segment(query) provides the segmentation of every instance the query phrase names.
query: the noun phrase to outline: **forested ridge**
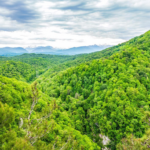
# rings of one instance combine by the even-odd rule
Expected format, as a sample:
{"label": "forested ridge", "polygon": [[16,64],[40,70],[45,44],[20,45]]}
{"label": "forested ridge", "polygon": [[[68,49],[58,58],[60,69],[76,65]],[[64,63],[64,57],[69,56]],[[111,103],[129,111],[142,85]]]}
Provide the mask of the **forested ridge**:
{"label": "forested ridge", "polygon": [[[83,54],[70,56],[66,55],[56,55],[36,54],[24,54],[19,56],[9,57],[1,57],[0,55],[0,74],[8,77],[12,78],[13,77],[17,79],[22,81],[31,82],[35,80],[41,75],[44,74],[42,78],[48,78],[53,76],[59,72],[67,69],[68,68],[75,66],[97,59],[103,58],[107,58],[116,53],[130,47],[136,47],[139,49],[145,49],[145,50],[149,48],[149,38],[147,37],[150,33],[146,33],[146,34],[136,37],[132,39],[127,42],[108,48],[102,51],[92,53],[88,54]],[[9,63],[13,69],[11,69],[12,74],[20,74],[19,73],[21,69],[22,71],[24,67],[24,65],[27,71],[25,72],[21,72],[20,77],[16,77],[13,75],[11,76],[10,70],[8,68],[8,61]],[[5,75],[4,73],[2,74],[3,70],[5,70],[5,68],[6,68]],[[18,72],[14,70],[19,70]],[[13,64],[16,63],[16,65]]]}
{"label": "forested ridge", "polygon": [[[150,72],[150,30],[144,34],[138,37],[132,39],[126,42],[99,52],[88,54],[69,56],[58,55],[60,56],[37,54],[24,54],[20,56],[10,57],[0,57],[0,149],[13,149],[17,150],[24,149],[28,149],[79,150],[98,150],[106,147],[113,150],[132,150],[137,149],[146,150],[150,148]],[[109,139],[107,145],[104,145],[104,136]]]}

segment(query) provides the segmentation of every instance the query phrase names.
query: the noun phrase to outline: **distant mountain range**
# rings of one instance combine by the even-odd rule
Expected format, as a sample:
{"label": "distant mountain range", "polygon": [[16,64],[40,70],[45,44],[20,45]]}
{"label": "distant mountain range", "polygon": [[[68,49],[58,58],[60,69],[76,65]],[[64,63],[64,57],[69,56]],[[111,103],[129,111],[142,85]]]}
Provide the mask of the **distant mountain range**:
{"label": "distant mountain range", "polygon": [[25,48],[31,53],[36,53],[40,54],[38,53],[47,54],[52,54],[50,53],[54,52],[58,50],[50,46],[45,46],[47,47],[38,46],[40,47],[30,48]]}
{"label": "distant mountain range", "polygon": [[111,47],[107,45],[107,46],[102,45],[104,46],[91,45],[93,46],[88,46],[76,47],[64,50],[60,50],[56,51],[57,53],[58,54],[63,55],[61,54],[69,55],[73,55],[87,53],[91,53],[96,51],[100,51],[109,47]]}
{"label": "distant mountain range", "polygon": [[21,47],[11,48],[10,47],[0,48],[0,56],[12,56],[19,55],[24,53],[28,53],[45,54],[62,55],[74,55],[78,54],[91,53],[96,51],[100,51],[109,47],[111,46],[109,45],[103,45],[101,46],[93,45],[91,46],[85,46],[79,47],[75,47],[68,49],[56,49],[50,46],[43,47],[41,46],[33,48],[27,48],[25,49]]}
{"label": "distant mountain range", "polygon": [[29,52],[25,49],[21,47],[12,48],[8,47],[3,47],[5,48],[0,48],[0,56],[10,56],[19,55],[24,53],[28,53]]}

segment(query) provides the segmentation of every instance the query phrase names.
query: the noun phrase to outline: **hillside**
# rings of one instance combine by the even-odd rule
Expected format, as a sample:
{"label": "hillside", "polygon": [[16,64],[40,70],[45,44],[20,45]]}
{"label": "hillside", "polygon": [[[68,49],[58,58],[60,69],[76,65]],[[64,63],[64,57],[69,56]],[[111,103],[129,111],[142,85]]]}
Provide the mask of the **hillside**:
{"label": "hillside", "polygon": [[68,68],[75,66],[77,66],[84,63],[89,62],[96,59],[104,58],[108,58],[112,55],[119,52],[120,51],[124,50],[130,47],[131,48],[135,48],[143,50],[144,49],[148,51],[150,46],[149,41],[150,43],[150,31],[149,31],[144,34],[138,37],[136,37],[124,43],[120,44],[116,46],[111,47],[101,51],[88,54],[76,55],[74,56],[77,56],[72,58],[74,59],[70,60],[69,60],[63,63],[58,64],[60,65],[55,65],[47,70],[44,74],[43,76],[40,76],[40,80],[46,80],[51,79],[51,76],[53,76],[59,72]]}
{"label": "hillside", "polygon": [[[11,57],[0,57],[0,60],[7,61],[11,61],[9,60],[15,61],[19,63],[20,62],[25,63],[31,66],[32,73],[30,73],[28,74],[28,68],[26,73],[29,76],[25,78],[27,79],[22,79],[25,81],[30,82],[34,80],[36,80],[37,77],[42,74],[45,73],[41,78],[43,81],[45,77],[47,79],[52,76],[53,76],[59,72],[66,69],[70,67],[76,66],[83,63],[97,59],[103,58],[103,57],[107,58],[116,53],[119,51],[125,50],[126,48],[131,47],[135,47],[139,49],[147,49],[149,46],[149,32],[145,33],[145,34],[130,40],[127,42],[120,44],[116,46],[111,47],[101,51],[88,54],[77,55],[71,56],[59,55],[55,55],[35,54],[24,54],[19,56]],[[17,69],[16,67],[15,71]],[[9,71],[8,74],[10,73]]]}
{"label": "hillside", "polygon": [[84,63],[76,67],[70,68],[66,70],[61,72],[53,77],[40,78],[36,81],[39,83],[38,87],[45,93],[51,97],[55,97],[60,99],[60,105],[66,109],[70,115],[70,116],[76,125],[76,129],[87,135],[94,140],[95,138],[99,141],[99,134],[103,134],[109,137],[111,141],[110,146],[113,149],[115,149],[117,143],[119,143],[121,139],[132,133],[137,137],[142,137],[149,126],[143,119],[146,112],[149,111],[150,86],[150,69],[149,71],[150,57],[150,32],[148,32],[141,36],[121,45],[119,50],[119,46],[114,48],[114,52],[119,51],[110,57],[94,60],[90,62]]}
{"label": "hillside", "polygon": [[38,91],[36,87],[36,83],[31,86],[31,87],[27,84],[19,81],[6,78],[7,77],[0,76],[0,89],[1,87],[0,93],[1,97],[0,106],[0,149],[57,149],[55,150],[65,149],[70,150],[71,146],[75,149],[85,149],[89,148],[92,150],[97,149],[101,149],[85,135],[81,135],[81,133],[73,128],[72,122],[67,115],[67,113],[60,110],[62,109],[58,107],[54,100],[51,99],[47,96]]}
{"label": "hillside", "polygon": [[71,56],[73,57],[67,56],[57,56],[53,55],[35,54],[23,54],[23,55],[11,57],[0,57],[0,74],[7,77],[11,78],[15,78],[19,80],[24,81],[30,82],[34,80],[40,75],[42,74],[49,69],[59,65],[65,62],[73,60],[77,57],[75,56]]}
{"label": "hillside", "polygon": [[135,48],[135,47],[139,49],[149,49],[149,37],[150,31],[148,31],[148,32],[138,37],[136,37],[124,43],[120,44],[116,46],[111,47],[101,51],[95,52],[88,54],[84,54],[72,56],[70,56],[70,58],[72,57],[72,60],[68,60],[59,64],[60,65],[55,65],[48,69],[43,76],[40,77],[42,81],[43,80],[50,78],[59,72],[66,69],[70,67],[76,66],[81,64],[84,63],[97,59],[104,58],[108,58],[112,55],[118,52],[126,49],[127,48],[132,47],[130,48]]}
{"label": "hillside", "polygon": [[[97,150],[107,147],[112,150],[139,149],[146,150],[150,146],[149,142],[150,132],[149,122],[150,114],[150,30],[144,34],[129,41],[107,49],[102,51],[89,54],[70,56],[61,56],[38,54],[26,54],[9,58],[1,57],[0,70],[0,149],[34,149],[79,150]],[[109,143],[104,146],[104,136],[108,139]],[[36,71],[36,75],[31,80],[29,76]],[[37,77],[37,71],[41,73]],[[30,81],[31,85],[26,83]]]}
{"label": "hillside", "polygon": [[36,78],[36,72],[35,68],[30,65],[26,63],[24,63],[17,61],[18,62],[14,61],[0,61],[0,75],[5,76],[11,78],[15,78],[22,81],[31,81]]}

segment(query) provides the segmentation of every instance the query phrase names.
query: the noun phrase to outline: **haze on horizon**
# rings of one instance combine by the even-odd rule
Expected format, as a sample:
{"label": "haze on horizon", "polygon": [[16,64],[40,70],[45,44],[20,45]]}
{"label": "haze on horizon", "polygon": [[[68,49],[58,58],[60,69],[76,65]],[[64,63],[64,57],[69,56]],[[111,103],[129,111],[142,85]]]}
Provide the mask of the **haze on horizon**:
{"label": "haze on horizon", "polygon": [[1,0],[0,11],[0,47],[24,47],[51,46],[55,48],[67,48],[83,46],[94,45],[115,45],[121,43],[141,34],[142,34],[150,29],[150,5],[149,0],[141,1],[143,0],[92,0],[94,1],[86,0],[54,0],[42,0],[44,1],[36,0],[23,0],[25,1],[17,0]]}

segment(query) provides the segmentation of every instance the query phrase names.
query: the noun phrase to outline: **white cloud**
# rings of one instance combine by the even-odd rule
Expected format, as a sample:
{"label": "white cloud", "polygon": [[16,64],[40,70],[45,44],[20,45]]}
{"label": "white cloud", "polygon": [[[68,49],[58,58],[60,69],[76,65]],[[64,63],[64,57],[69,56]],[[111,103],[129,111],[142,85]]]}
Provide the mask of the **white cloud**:
{"label": "white cloud", "polygon": [[[18,31],[11,32],[5,31],[1,31],[0,34],[1,36],[0,41],[0,45],[2,48],[5,44],[3,46],[4,40],[8,45],[9,46],[17,46],[28,47],[29,45],[34,47],[35,46],[40,46],[38,45],[45,46],[50,45],[57,48],[67,48],[86,45],[93,45],[95,44],[100,45],[104,45],[108,43],[109,43],[112,45],[114,45],[118,43],[124,42],[124,41],[119,39],[103,38],[97,38],[92,36],[84,35],[78,35],[70,33],[68,31],[60,29],[54,27],[52,28],[48,28],[44,29],[44,28],[37,32]],[[1,43],[1,41],[3,38],[3,43]],[[59,31],[58,33],[54,31]],[[10,44],[8,44],[9,42],[10,40]],[[61,32],[61,37],[60,35]],[[13,43],[15,44],[12,44]]]}
{"label": "white cloud", "polygon": [[[138,8],[144,8],[145,9],[150,7],[150,5],[149,0],[116,0],[115,3],[118,4],[119,3],[124,5],[125,6],[129,6],[135,8],[133,7]],[[114,0],[109,0],[112,2],[114,2]]]}
{"label": "white cloud", "polygon": [[19,29],[23,27],[23,25],[19,23],[15,20],[13,20],[9,17],[0,16],[0,29],[8,30]]}
{"label": "white cloud", "polygon": [[1,7],[0,8],[0,15],[8,15],[12,12],[11,11],[5,8]]}
{"label": "white cloud", "polygon": [[[48,45],[59,48],[68,48],[76,46],[91,45],[95,44],[100,45],[106,44],[111,45],[117,44],[125,41],[133,37],[143,33],[149,30],[150,20],[150,5],[149,0],[141,1],[143,0],[92,0],[94,1],[86,0],[75,0],[77,1],[69,0],[55,0],[57,1],[49,0],[42,0],[44,1],[36,0],[25,0],[21,5],[22,9],[17,9],[18,13],[12,14],[13,11],[16,10],[20,5],[17,6],[17,0],[9,0],[4,5],[0,7],[0,47],[7,46],[21,46],[25,47],[32,46],[46,46]],[[26,18],[26,12],[30,12]],[[15,7],[10,10],[10,6]],[[21,16],[19,16],[19,11],[21,11]],[[32,19],[32,13],[34,14]],[[13,6],[16,5],[17,7]]]}
{"label": "white cloud", "polygon": [[93,1],[89,1],[86,5],[87,8],[91,8],[92,7],[104,9],[109,7],[110,5],[111,7],[111,1],[109,0],[97,0]]}

